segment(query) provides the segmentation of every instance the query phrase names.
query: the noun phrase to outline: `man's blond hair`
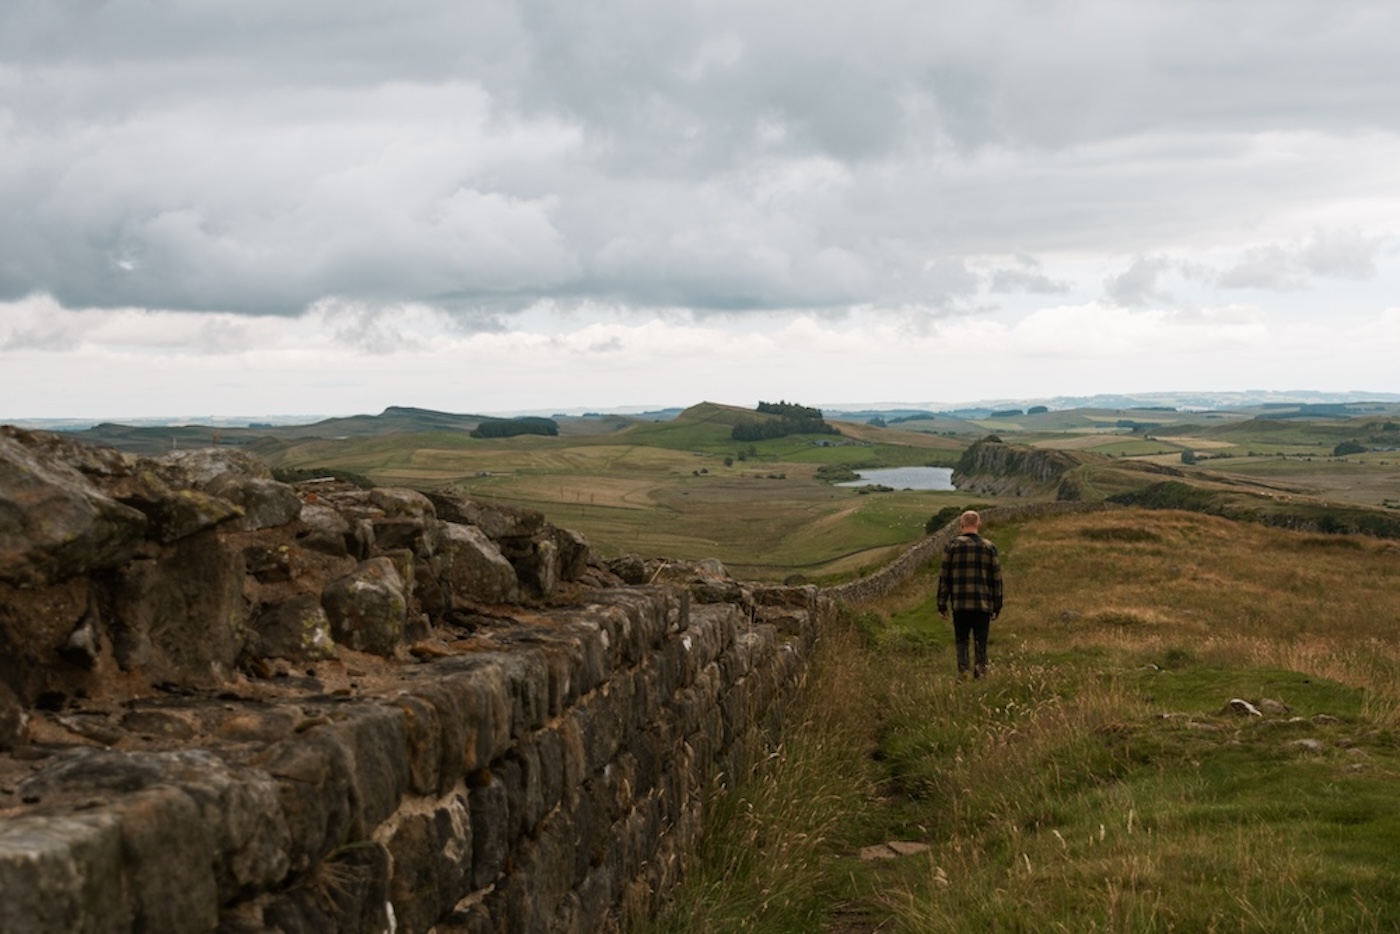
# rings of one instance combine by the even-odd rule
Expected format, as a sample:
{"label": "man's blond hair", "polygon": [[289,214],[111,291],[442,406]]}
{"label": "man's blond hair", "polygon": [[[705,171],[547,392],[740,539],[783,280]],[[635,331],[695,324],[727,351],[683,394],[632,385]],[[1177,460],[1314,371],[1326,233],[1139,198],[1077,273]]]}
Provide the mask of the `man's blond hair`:
{"label": "man's blond hair", "polygon": [[962,513],[959,520],[960,528],[965,530],[969,529],[974,530],[980,528],[981,520],[979,513],[973,510],[967,510]]}

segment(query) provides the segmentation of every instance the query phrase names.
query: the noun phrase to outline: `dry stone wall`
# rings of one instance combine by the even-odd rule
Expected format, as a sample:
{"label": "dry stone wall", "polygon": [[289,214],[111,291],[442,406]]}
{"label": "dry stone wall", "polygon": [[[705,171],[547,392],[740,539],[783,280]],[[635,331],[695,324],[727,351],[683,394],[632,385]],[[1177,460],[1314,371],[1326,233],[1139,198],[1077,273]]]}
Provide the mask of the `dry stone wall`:
{"label": "dry stone wall", "polygon": [[55,436],[0,429],[0,930],[35,932],[613,931],[653,912],[692,849],[709,794],[740,775],[757,744],[780,728],[784,699],[801,677],[832,603],[814,588],[757,587],[731,580],[718,563],[598,562],[579,535],[550,526],[537,512],[494,508],[457,494],[279,484],[254,460],[220,449],[148,459],[78,446]]}

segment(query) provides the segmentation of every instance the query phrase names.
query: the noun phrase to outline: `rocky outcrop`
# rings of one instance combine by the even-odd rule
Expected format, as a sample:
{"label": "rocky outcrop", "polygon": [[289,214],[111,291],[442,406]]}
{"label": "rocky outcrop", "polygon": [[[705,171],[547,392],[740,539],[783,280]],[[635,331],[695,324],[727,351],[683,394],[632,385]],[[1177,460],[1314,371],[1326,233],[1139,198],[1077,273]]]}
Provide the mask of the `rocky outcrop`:
{"label": "rocky outcrop", "polygon": [[276,658],[294,662],[334,656],[337,646],[393,658],[426,632],[431,619],[528,597],[540,599],[585,574],[588,550],[581,536],[552,527],[537,513],[494,507],[448,491],[428,497],[416,491],[309,484],[295,487],[275,481],[266,466],[244,452],[214,448],[149,458],[85,447],[56,435],[0,430],[0,679],[24,707],[63,705],[79,698],[97,698],[173,685],[200,689],[227,682],[240,669]]}
{"label": "rocky outcrop", "polygon": [[620,931],[653,913],[695,846],[709,793],[737,781],[763,738],[777,735],[783,695],[799,680],[831,604],[817,589],[741,585],[717,562],[595,561],[581,535],[552,527],[540,514],[475,502],[455,491],[362,490],[331,483],[281,485],[245,455],[217,450],[150,459],[80,447],[59,437],[0,428],[0,892],[0,930],[33,932]]}
{"label": "rocky outcrop", "polygon": [[[1073,487],[1063,483],[1081,463],[1080,459],[1068,452],[1002,443],[995,435],[975,443],[966,450],[954,469],[953,482],[957,489],[966,493],[1001,496],[1042,496],[1048,493],[1057,494]],[[1061,499],[1076,499],[1074,495],[1056,496]]]}

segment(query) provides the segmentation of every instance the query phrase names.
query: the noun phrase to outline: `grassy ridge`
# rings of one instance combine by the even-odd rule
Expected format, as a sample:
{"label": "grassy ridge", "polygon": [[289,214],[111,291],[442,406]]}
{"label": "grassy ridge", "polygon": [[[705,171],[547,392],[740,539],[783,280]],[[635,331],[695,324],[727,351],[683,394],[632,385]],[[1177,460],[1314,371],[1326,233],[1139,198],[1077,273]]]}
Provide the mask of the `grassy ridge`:
{"label": "grassy ridge", "polygon": [[[1400,773],[1400,648],[1392,638],[1400,622],[1400,565],[1394,545],[1360,537],[1307,535],[1186,513],[1125,510],[1045,519],[987,531],[1002,548],[1008,579],[1008,608],[993,628],[992,677],[979,683],[954,680],[950,628],[931,613],[932,570],[880,605],[850,618],[832,634],[793,719],[802,725],[748,785],[723,797],[702,861],[657,931],[1326,931],[1394,930],[1400,923],[1400,818],[1392,793]],[[891,860],[861,861],[860,849],[893,840],[926,844],[928,852]],[[1231,698],[1243,698],[1270,711],[1260,718],[1222,712]]]}

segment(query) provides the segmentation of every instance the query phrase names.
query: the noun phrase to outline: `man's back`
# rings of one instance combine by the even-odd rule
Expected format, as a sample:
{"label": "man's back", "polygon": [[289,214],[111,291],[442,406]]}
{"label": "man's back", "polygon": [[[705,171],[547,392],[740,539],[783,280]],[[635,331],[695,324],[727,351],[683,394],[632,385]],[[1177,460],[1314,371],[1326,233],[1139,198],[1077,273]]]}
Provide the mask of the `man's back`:
{"label": "man's back", "polygon": [[1001,611],[1003,599],[1003,586],[998,553],[995,545],[975,532],[965,531],[946,545],[939,577],[937,600],[940,613],[949,608],[955,611],[973,610],[998,615]]}

